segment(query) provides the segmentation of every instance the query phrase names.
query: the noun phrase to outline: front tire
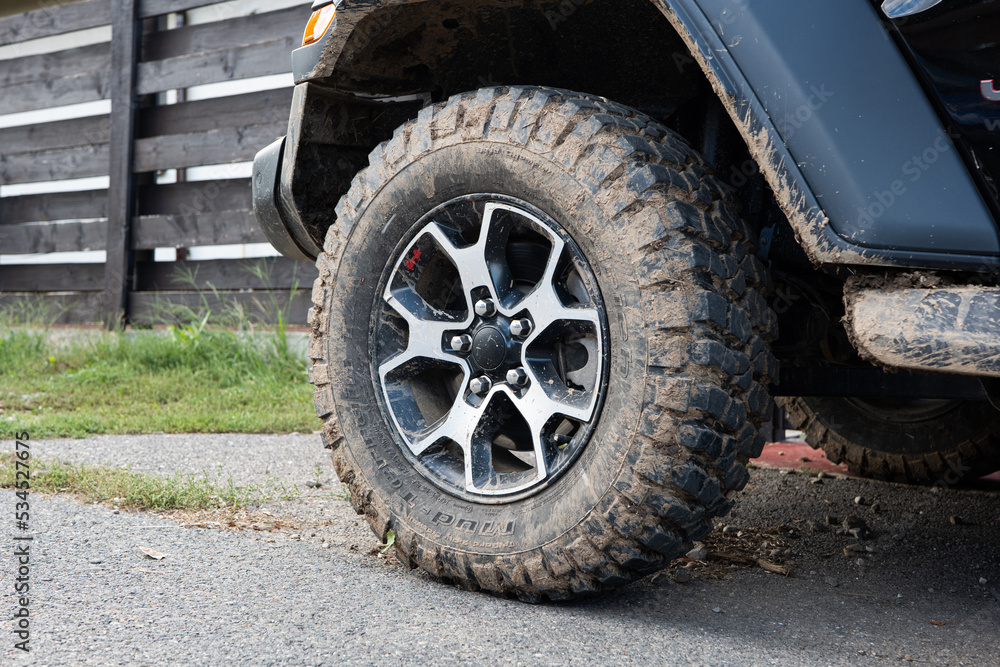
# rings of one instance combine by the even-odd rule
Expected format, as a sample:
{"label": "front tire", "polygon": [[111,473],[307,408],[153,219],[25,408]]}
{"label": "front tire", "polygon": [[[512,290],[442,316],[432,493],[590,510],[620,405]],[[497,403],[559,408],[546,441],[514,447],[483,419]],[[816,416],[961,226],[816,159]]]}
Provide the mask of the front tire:
{"label": "front tire", "polygon": [[337,220],[329,232],[313,295],[311,358],[317,410],[339,475],[379,538],[393,530],[399,560],[462,586],[530,600],[561,599],[626,583],[662,567],[710,530],[710,519],[728,510],[727,495],[746,484],[745,462],[764,446],[758,428],[771,409],[766,386],[776,375],[776,362],[766,347],[776,322],[760,293],[768,277],[750,250],[752,234],[724,200],[720,188],[684,140],[642,114],[599,98],[542,88],[488,88],[425,109],[375,150],[337,209]]}

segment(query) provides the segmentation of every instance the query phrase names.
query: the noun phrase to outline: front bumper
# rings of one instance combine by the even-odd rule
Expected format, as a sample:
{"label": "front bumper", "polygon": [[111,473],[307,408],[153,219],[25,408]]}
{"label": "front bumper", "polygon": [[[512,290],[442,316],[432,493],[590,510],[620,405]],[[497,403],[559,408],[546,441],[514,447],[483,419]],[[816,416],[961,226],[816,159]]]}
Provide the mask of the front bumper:
{"label": "front bumper", "polygon": [[253,211],[258,224],[273,247],[283,255],[295,260],[314,261],[322,250],[311,237],[301,222],[301,216],[296,214],[290,215],[285,211],[280,195],[282,170],[286,138],[281,138],[258,152],[253,163],[252,189]]}

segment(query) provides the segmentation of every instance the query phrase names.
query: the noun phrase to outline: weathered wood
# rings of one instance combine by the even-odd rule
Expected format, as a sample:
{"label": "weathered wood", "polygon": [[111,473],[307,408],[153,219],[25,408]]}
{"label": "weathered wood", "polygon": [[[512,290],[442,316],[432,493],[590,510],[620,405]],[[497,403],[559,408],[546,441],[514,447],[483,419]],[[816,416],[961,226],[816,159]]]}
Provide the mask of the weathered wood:
{"label": "weathered wood", "polygon": [[201,132],[136,140],[134,171],[139,172],[207,165],[213,165],[252,160],[260,148],[283,136],[287,129],[287,122],[232,128],[223,128]]}
{"label": "weathered wood", "polygon": [[61,78],[47,79],[12,85],[4,88],[0,97],[0,114],[14,113],[105,99],[109,98],[111,73],[105,68],[100,70]]}
{"label": "weathered wood", "polygon": [[6,155],[21,153],[28,153],[100,143],[107,143],[110,131],[110,120],[108,115],[101,115],[40,124],[34,124],[0,129],[0,149]]}
{"label": "weathered wood", "polygon": [[107,197],[107,190],[88,191],[57,193],[0,198],[0,225],[6,225],[27,222],[78,219],[101,218],[106,217]]}
{"label": "weathered wood", "polygon": [[135,10],[136,0],[113,0],[113,33],[111,47],[112,65],[111,98],[112,102],[111,121],[107,233],[104,298],[105,302],[105,324],[110,327],[117,327],[127,315],[127,287],[130,281],[132,264],[130,231],[134,207],[135,181],[132,168],[136,114],[136,104],[133,97],[140,32]]}
{"label": "weathered wood", "polygon": [[139,190],[138,216],[201,213],[241,209],[249,209],[252,204],[249,178],[225,179],[207,181],[194,181],[172,184],[141,186]]}
{"label": "weathered wood", "polygon": [[175,12],[179,12],[197,8],[218,3],[222,0],[139,0],[138,7],[138,16],[141,18],[149,18]]}
{"label": "weathered wood", "polygon": [[65,263],[59,264],[0,265],[0,290],[7,292],[97,291],[103,287],[104,264],[82,264]]}
{"label": "weathered wood", "polygon": [[[243,289],[267,290],[296,288],[300,290],[310,290],[317,273],[315,265],[282,257],[252,259],[166,262],[140,262],[136,268],[136,291],[153,291],[188,290],[194,288],[186,276],[191,276],[198,289],[238,290]],[[252,267],[260,268],[261,276],[256,275]]]}
{"label": "weathered wood", "polygon": [[252,210],[243,209],[231,211],[218,211],[207,213],[193,212],[170,215],[140,216],[134,220],[133,245],[134,249],[148,249],[160,247],[184,247],[225,244],[258,243],[267,241],[253,217]]}
{"label": "weathered wood", "polygon": [[142,61],[153,61],[187,55],[234,48],[273,40],[276,36],[291,35],[302,32],[309,18],[309,4],[300,6],[229,19],[222,24],[224,28],[220,29],[220,23],[203,23],[149,34],[143,42]]}
{"label": "weathered wood", "polygon": [[76,2],[51,6],[7,17],[0,18],[0,44],[11,44],[53,35],[105,25],[111,21],[111,10],[109,0],[84,0]]}
{"label": "weathered wood", "polygon": [[33,154],[23,153],[8,155],[0,155],[0,183],[12,184],[70,179],[105,175],[109,173],[109,147],[106,143],[49,151],[44,151]]}
{"label": "weathered wood", "polygon": [[150,62],[140,63],[138,70],[137,94],[145,94],[209,83],[214,83],[287,72],[291,71],[290,52],[299,45],[300,36],[280,36],[271,41],[207,53],[189,55]]}
{"label": "weathered wood", "polygon": [[293,89],[290,87],[182,103],[149,107],[140,110],[137,135],[141,138],[214,130],[222,125],[233,127],[266,124],[287,124]]}
{"label": "weathered wood", "polygon": [[37,299],[41,296],[42,306],[50,315],[47,321],[59,324],[80,324],[100,322],[103,314],[103,297],[102,292],[47,293],[42,296],[36,293],[25,292],[21,293],[0,293],[0,306],[5,306],[16,303],[25,299]]}
{"label": "weathered wood", "polygon": [[93,250],[104,249],[107,241],[106,221],[99,221],[5,225],[0,226],[0,250],[5,254],[25,254]]}
{"label": "weathered wood", "polygon": [[110,68],[110,47],[108,41],[69,49],[5,60],[0,60],[0,86],[7,87],[28,82],[64,78]]}
{"label": "weathered wood", "polygon": [[306,324],[308,310],[311,306],[309,290],[298,290],[293,298],[287,290],[236,292],[231,291],[219,292],[219,299],[213,293],[195,292],[130,292],[129,305],[132,321],[136,323],[160,323],[168,319],[171,307],[184,306],[199,312],[206,306],[214,313],[220,314],[225,312],[227,304],[240,304],[251,318],[263,323],[273,323],[277,320],[272,303],[272,298],[280,306],[289,306],[290,315],[287,322],[291,324]]}

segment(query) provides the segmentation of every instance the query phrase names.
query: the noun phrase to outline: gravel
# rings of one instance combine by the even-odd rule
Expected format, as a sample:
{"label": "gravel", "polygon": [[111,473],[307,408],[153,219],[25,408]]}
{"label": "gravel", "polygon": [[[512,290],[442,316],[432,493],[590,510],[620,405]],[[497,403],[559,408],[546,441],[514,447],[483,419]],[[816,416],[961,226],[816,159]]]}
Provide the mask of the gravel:
{"label": "gravel", "polygon": [[[746,539],[773,526],[789,527],[796,537],[791,577],[770,574],[757,567],[726,570],[723,580],[681,570],[584,601],[533,606],[459,590],[403,568],[389,553],[379,557],[378,542],[345,501],[334,496],[340,488],[316,436],[191,435],[92,438],[87,440],[34,442],[34,454],[130,466],[156,473],[221,471],[239,483],[278,481],[301,488],[303,497],[261,507],[295,524],[277,532],[194,529],[160,516],[77,503],[69,498],[32,496],[32,654],[15,651],[9,632],[0,652],[4,664],[272,664],[307,665],[571,664],[854,665],[906,660],[945,665],[994,664],[1000,635],[1000,537],[1000,493],[996,490],[923,489],[842,477],[817,487],[804,476],[757,469],[724,524]],[[845,527],[825,516],[851,516],[857,495],[879,503],[882,511],[867,518],[864,559],[832,557],[859,541],[850,536],[805,529],[808,520]],[[14,492],[0,492],[0,509],[13,513]],[[147,557],[140,546],[164,554],[162,561]],[[305,483],[318,475],[323,486],[306,490]],[[5,578],[12,582],[12,559],[7,558]],[[957,514],[964,525],[948,523]]]}

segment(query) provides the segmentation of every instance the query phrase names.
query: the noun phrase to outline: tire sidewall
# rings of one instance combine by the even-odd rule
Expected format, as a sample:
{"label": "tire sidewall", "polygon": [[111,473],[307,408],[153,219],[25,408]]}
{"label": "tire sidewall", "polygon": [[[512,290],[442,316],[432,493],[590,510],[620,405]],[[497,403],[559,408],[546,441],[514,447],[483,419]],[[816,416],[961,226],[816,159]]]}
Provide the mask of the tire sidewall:
{"label": "tire sidewall", "polygon": [[[586,518],[613,485],[623,466],[635,462],[638,446],[633,442],[644,403],[646,342],[642,303],[632,263],[621,255],[628,245],[612,224],[595,197],[562,166],[524,148],[483,140],[451,145],[421,156],[387,180],[354,222],[325,306],[330,314],[326,353],[338,370],[331,374],[331,391],[345,439],[341,446],[388,515],[390,526],[401,523],[420,536],[446,548],[478,553],[509,554],[535,549],[556,539]],[[482,193],[505,195],[526,201],[555,220],[580,248],[595,274],[605,305],[610,337],[608,387],[596,427],[576,462],[549,486],[519,501],[485,505],[466,501],[437,488],[418,471],[401,449],[401,443],[380,409],[369,358],[371,314],[379,304],[378,286],[385,267],[396,259],[394,254],[417,230],[413,228],[428,211],[457,197]]]}

